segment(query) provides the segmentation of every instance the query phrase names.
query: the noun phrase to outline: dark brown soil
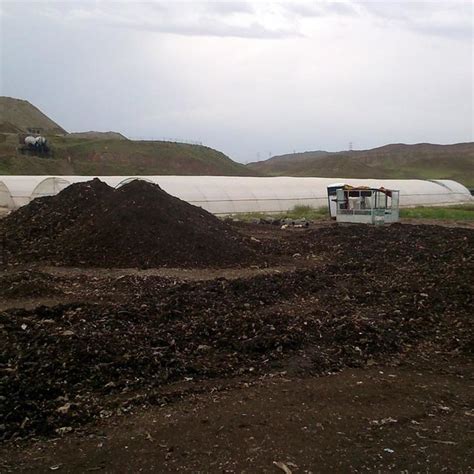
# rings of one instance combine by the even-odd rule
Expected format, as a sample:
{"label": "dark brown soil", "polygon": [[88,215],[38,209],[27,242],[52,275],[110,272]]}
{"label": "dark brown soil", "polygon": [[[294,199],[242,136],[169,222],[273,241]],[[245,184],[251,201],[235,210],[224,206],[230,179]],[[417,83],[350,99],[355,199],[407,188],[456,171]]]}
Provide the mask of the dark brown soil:
{"label": "dark brown soil", "polygon": [[92,182],[74,184],[55,196],[38,199],[8,216],[0,222],[0,234],[3,238],[3,258],[9,263],[44,261],[55,264],[103,267],[158,267],[163,266],[188,267],[226,266],[247,263],[257,258],[240,236],[227,225],[211,214],[165,193],[159,186],[143,181],[135,180],[116,190],[95,178]]}
{"label": "dark brown soil", "polygon": [[270,268],[183,269],[135,270],[13,266],[0,271],[0,401],[1,472],[24,470],[32,472],[139,471],[284,472],[273,461],[282,463],[293,472],[318,472],[388,470],[468,472],[473,468],[473,390],[474,323],[472,314],[474,235],[473,229],[407,225],[381,227],[324,225],[306,230],[281,230],[272,226],[232,226],[230,232],[249,244],[262,260],[281,264]]}
{"label": "dark brown soil", "polygon": [[13,299],[39,297],[47,297],[60,295],[63,293],[58,286],[58,280],[51,276],[42,272],[28,270],[16,272],[0,274],[0,298]]}
{"label": "dark brown soil", "polygon": [[57,258],[61,252],[61,240],[64,233],[67,229],[72,227],[80,220],[82,216],[90,213],[92,208],[101,200],[114,191],[111,187],[97,179],[96,179],[89,183],[79,183],[71,185],[55,196],[50,196],[36,199],[12,213],[0,221],[0,235],[2,239],[2,256],[6,263],[14,263],[22,260],[28,262],[39,260],[46,260]]}
{"label": "dark brown soil", "polygon": [[1,472],[68,473],[99,472],[211,472],[284,473],[274,463],[283,463],[292,473],[375,472],[472,472],[474,465],[474,435],[472,427],[474,401],[472,388],[474,364],[458,358],[438,356],[429,361],[418,360],[415,365],[407,364],[401,367],[376,367],[351,369],[326,377],[296,376],[280,370],[258,378],[239,378],[234,380],[188,381],[170,385],[165,392],[162,405],[137,409],[135,413],[101,419],[94,428],[83,434],[76,433],[50,440],[9,443],[0,450],[0,468]]}
{"label": "dark brown soil", "polygon": [[[125,275],[119,278],[101,279],[95,287],[87,278],[77,282],[78,303],[31,309],[11,309],[0,313],[1,348],[0,423],[3,439],[63,433],[110,414],[127,412],[137,405],[161,403],[163,399],[155,392],[164,385],[186,378],[198,380],[247,374],[264,374],[289,365],[298,373],[327,374],[349,367],[362,367],[378,363],[401,363],[414,355],[429,357],[440,352],[473,357],[474,326],[472,318],[472,261],[474,233],[469,229],[398,225],[387,228],[329,226],[302,232],[273,231],[270,238],[259,237],[262,252],[305,262],[300,270],[229,280],[219,278],[208,281],[184,281],[156,276]],[[100,305],[88,303],[91,288]],[[100,298],[109,293],[109,300]]]}

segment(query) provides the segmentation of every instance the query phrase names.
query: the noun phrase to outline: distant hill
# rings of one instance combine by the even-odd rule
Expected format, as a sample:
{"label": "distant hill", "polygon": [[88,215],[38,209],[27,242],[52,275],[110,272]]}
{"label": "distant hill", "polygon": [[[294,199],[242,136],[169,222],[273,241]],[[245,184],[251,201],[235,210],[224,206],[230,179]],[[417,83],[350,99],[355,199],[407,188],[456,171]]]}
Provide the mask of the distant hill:
{"label": "distant hill", "polygon": [[259,174],[234,161],[221,152],[205,146],[157,141],[135,141],[124,139],[100,139],[78,138],[72,135],[48,137],[52,152],[52,157],[39,157],[20,154],[17,148],[17,140],[13,139],[14,135],[0,134],[0,174],[49,174],[66,175],[70,174],[85,175],[227,175],[243,176]]}
{"label": "distant hill", "polygon": [[28,101],[4,96],[0,96],[0,133],[28,133],[32,130],[37,130],[43,134],[66,134],[67,132],[61,127]]}
{"label": "distant hill", "polygon": [[[6,97],[0,97],[0,174],[46,174],[65,175],[69,174],[88,175],[161,175],[234,175],[239,176],[252,175],[256,173],[243,165],[235,162],[221,152],[205,146],[158,141],[133,141],[116,132],[101,132],[93,131],[69,133],[27,101]],[[19,149],[19,136],[24,133],[30,133],[32,129],[37,129],[41,134],[46,136],[51,149],[51,157],[41,157],[22,154]]]}
{"label": "distant hill", "polygon": [[117,132],[110,131],[106,132],[90,131],[85,132],[73,132],[68,134],[68,137],[77,138],[85,138],[94,140],[98,140],[102,139],[106,140],[113,139],[123,140],[127,140],[127,137]]}
{"label": "distant hill", "polygon": [[[44,174],[131,175],[148,174],[255,176],[308,176],[362,178],[389,178],[454,179],[474,189],[474,142],[450,145],[419,144],[415,145],[393,144],[369,150],[345,152],[314,151],[273,157],[268,160],[244,165],[235,162],[221,152],[205,146],[159,141],[132,141],[117,132],[103,132],[93,131],[69,133],[28,101],[7,97],[0,97],[0,174]],[[19,150],[19,135],[30,132],[33,128],[48,138],[52,153],[51,157],[40,157],[21,154]]]}
{"label": "distant hill", "polygon": [[421,144],[410,145],[402,144],[392,144],[369,150],[337,152],[316,151],[276,156],[264,161],[250,163],[246,166],[253,171],[272,176],[309,176],[359,178],[412,179],[453,179],[460,182],[469,187],[474,187],[474,142],[449,145]]}

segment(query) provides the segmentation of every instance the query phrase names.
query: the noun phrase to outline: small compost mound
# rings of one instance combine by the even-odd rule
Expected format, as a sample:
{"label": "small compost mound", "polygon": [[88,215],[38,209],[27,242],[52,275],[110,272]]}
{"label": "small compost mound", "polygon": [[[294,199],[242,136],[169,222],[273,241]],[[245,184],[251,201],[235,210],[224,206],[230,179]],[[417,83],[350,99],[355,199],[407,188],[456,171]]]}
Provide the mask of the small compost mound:
{"label": "small compost mound", "polygon": [[50,275],[40,272],[28,270],[16,272],[12,274],[0,274],[0,297],[9,298],[9,299],[39,297],[58,295],[62,294],[61,290],[56,284],[56,279]]}
{"label": "small compost mound", "polygon": [[9,262],[31,261],[57,259],[61,251],[63,233],[68,229],[74,226],[81,216],[89,214],[90,210],[108,195],[113,194],[113,189],[97,178],[89,182],[72,184],[55,196],[48,196],[35,199],[25,206],[12,213],[0,222],[0,235],[5,249],[4,254]]}
{"label": "small compost mound", "polygon": [[111,188],[97,179],[90,182],[72,185],[54,197],[39,199],[8,217],[2,225],[6,243],[8,258],[13,261],[23,261],[40,260],[62,265],[98,266],[104,267],[209,266],[225,266],[252,261],[253,253],[230,227],[208,212],[169,195],[157,185],[136,179],[118,189]]}

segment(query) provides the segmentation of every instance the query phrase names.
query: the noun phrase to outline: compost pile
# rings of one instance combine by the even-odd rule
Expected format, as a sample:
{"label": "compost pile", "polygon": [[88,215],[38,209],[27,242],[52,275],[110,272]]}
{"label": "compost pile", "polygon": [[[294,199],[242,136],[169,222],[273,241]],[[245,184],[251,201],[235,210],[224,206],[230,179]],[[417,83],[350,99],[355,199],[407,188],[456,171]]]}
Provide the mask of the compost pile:
{"label": "compost pile", "polygon": [[20,208],[0,221],[0,232],[3,256],[8,262],[44,260],[55,257],[60,253],[61,237],[67,230],[71,228],[82,218],[90,213],[91,209],[113,192],[112,188],[98,179],[88,182],[74,184],[66,188],[57,195],[44,197],[35,199],[27,205]]}
{"label": "compost pile", "polygon": [[133,181],[116,190],[97,179],[93,181],[71,185],[56,196],[38,199],[9,216],[1,223],[0,232],[4,237],[8,263],[35,261],[39,260],[61,265],[99,266],[108,267],[208,266],[222,266],[246,263],[254,258],[253,252],[246,246],[241,237],[227,225],[203,209],[193,206],[166,193],[157,185],[138,180]]}
{"label": "compost pile", "polygon": [[58,279],[39,271],[26,270],[10,273],[0,274],[0,297],[11,299],[25,297],[27,298],[51,296],[58,295],[62,293],[56,284]]}
{"label": "compost pile", "polygon": [[380,229],[357,226],[317,230],[289,236],[287,244],[292,252],[295,244],[311,253],[329,243],[321,237],[331,237],[334,258],[317,267],[235,280],[216,279],[198,282],[178,282],[156,277],[125,276],[109,284],[124,293],[123,303],[79,303],[37,308],[33,310],[13,309],[0,313],[0,438],[7,439],[37,435],[57,435],[76,429],[89,421],[127,412],[137,404],[167,402],[160,393],[160,387],[173,381],[295,370],[319,374],[376,363],[403,363],[412,357],[427,360],[435,353],[468,358],[474,356],[474,324],[472,316],[472,298],[474,231],[422,226],[396,226]]}

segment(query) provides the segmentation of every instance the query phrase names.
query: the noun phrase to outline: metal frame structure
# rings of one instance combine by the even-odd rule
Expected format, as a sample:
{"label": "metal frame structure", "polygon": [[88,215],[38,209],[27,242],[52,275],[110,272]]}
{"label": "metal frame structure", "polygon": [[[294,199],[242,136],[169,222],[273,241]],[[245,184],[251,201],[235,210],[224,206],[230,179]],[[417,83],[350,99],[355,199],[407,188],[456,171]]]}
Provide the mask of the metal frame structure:
{"label": "metal frame structure", "polygon": [[391,190],[384,188],[372,188],[364,186],[337,185],[328,189],[328,198],[335,193],[336,197],[335,216],[337,222],[355,223],[380,224],[397,222],[399,219],[399,207],[400,199],[398,190]]}

